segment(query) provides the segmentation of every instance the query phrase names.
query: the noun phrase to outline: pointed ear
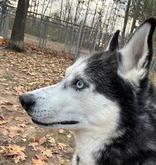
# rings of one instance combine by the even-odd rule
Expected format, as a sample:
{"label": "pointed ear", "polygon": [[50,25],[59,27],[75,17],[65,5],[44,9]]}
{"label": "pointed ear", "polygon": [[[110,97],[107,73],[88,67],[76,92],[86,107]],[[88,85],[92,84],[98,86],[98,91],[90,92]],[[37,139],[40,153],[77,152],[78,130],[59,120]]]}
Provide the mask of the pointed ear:
{"label": "pointed ear", "polygon": [[112,51],[110,52],[117,50],[119,48],[118,39],[120,31],[118,29],[111,38],[106,49],[106,51]]}
{"label": "pointed ear", "polygon": [[118,74],[125,79],[126,79],[130,82],[138,86],[140,81],[141,80],[145,78],[148,74],[149,69],[151,60],[152,60],[152,55],[153,51],[152,44],[152,38],[156,25],[156,19],[154,18],[149,18],[143,23],[133,35],[127,44],[120,50],[119,49],[118,58]]}

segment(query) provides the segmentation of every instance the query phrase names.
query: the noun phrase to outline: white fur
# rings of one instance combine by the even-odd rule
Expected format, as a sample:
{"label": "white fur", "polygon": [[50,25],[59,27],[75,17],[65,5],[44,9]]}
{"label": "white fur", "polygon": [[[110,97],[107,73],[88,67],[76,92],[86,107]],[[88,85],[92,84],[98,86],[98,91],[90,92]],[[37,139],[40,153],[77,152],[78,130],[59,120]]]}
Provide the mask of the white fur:
{"label": "white fur", "polygon": [[[95,163],[94,161],[96,156],[96,158],[100,157],[100,150],[104,150],[105,149],[105,145],[111,144],[111,138],[113,138],[121,136],[122,132],[117,132],[116,129],[118,121],[119,114],[118,112],[118,108],[116,107],[114,107],[114,111],[115,113],[112,117],[111,113],[110,116],[108,117],[110,120],[107,124],[105,123],[98,126],[100,127],[92,128],[92,125],[89,126],[91,127],[90,129],[74,131],[75,137],[76,148],[75,153],[73,159],[73,165],[76,165],[76,158],[77,154],[81,159],[80,160],[80,165],[94,165]],[[115,121],[110,119],[114,117]],[[113,113],[111,111],[112,115]]]}
{"label": "white fur", "polygon": [[148,54],[148,48],[147,41],[151,26],[149,23],[145,23],[143,26],[138,29],[134,35],[130,40],[126,46],[119,51],[121,53],[122,57],[122,63],[119,65],[118,74],[125,79],[137,85],[139,84],[139,80],[143,78],[146,74],[146,68],[143,67],[143,63],[144,63]]}
{"label": "white fur", "polygon": [[[46,124],[55,122],[66,121],[70,121],[72,120],[80,122],[74,125],[53,125],[54,128],[67,128],[73,130],[75,137],[76,148],[75,151],[75,155],[79,154],[80,160],[80,165],[93,165],[95,164],[93,155],[102,147],[106,144],[111,143],[110,139],[120,135],[116,130],[118,125],[120,109],[117,103],[107,98],[103,95],[95,92],[94,88],[94,84],[89,83],[89,87],[81,91],[76,91],[71,85],[72,80],[76,77],[80,76],[87,81],[86,74],[85,76],[84,70],[86,67],[86,58],[83,59],[81,58],[72,66],[67,70],[64,80],[56,85],[43,88],[30,92],[35,98],[36,102],[35,106],[31,115],[33,119],[39,122],[46,123]],[[73,157],[73,164],[76,164]]]}

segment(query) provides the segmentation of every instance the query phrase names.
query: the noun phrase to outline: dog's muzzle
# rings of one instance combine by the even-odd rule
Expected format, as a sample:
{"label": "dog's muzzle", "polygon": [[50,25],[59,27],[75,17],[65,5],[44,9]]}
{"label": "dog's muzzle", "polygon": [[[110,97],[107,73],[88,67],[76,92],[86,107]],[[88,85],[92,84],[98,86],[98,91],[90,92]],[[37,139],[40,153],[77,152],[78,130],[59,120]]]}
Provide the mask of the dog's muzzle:
{"label": "dog's muzzle", "polygon": [[19,99],[22,106],[26,111],[29,115],[30,114],[32,110],[32,107],[34,107],[36,103],[35,100],[35,98],[33,94],[27,94],[19,96]]}

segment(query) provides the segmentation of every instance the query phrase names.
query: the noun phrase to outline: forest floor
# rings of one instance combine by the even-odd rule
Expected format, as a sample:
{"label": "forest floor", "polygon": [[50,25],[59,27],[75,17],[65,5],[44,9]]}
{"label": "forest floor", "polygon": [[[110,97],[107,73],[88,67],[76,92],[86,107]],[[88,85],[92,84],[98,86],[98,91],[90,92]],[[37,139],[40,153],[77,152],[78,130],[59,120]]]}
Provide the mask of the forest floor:
{"label": "forest floor", "polygon": [[64,55],[63,53],[58,53],[54,51],[42,51],[32,46],[27,45],[25,53],[17,53],[12,51],[4,50],[0,50],[0,165],[12,165],[16,164],[25,165],[66,165],[70,164],[70,160],[72,156],[73,150],[73,138],[71,133],[62,129],[58,130],[45,129],[41,128],[34,124],[32,122],[28,116],[21,107],[18,100],[18,96],[23,93],[27,91],[35,89],[41,87],[53,84],[61,80],[64,75],[65,69],[73,62],[72,58],[68,55]]}
{"label": "forest floor", "polygon": [[[65,69],[73,63],[73,59],[67,54],[61,53],[62,52],[57,53],[56,51],[42,51],[38,49],[32,45],[26,45],[26,51],[23,53],[17,53],[12,51],[6,50],[0,50],[0,165],[12,165],[16,164],[25,165],[69,165],[72,156],[73,150],[73,137],[71,132],[60,129],[60,130],[43,129],[32,123],[29,117],[21,107],[18,100],[19,95],[27,91],[53,84],[57,82],[63,78]],[[152,74],[152,78],[156,83],[156,76]]]}

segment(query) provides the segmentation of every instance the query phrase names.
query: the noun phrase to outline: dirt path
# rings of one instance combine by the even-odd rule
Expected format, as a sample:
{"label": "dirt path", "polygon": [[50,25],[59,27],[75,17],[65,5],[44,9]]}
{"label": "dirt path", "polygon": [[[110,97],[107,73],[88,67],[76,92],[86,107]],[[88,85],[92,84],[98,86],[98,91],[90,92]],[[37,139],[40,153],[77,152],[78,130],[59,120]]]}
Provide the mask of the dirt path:
{"label": "dirt path", "polygon": [[55,130],[44,129],[40,128],[33,124],[29,118],[19,104],[18,97],[21,93],[43,86],[49,85],[55,83],[63,77],[64,71],[72,62],[71,58],[60,56],[58,56],[56,52],[49,53],[47,52],[42,52],[34,48],[28,48],[26,53],[17,53],[9,51],[0,50],[0,165],[15,165],[13,164],[28,165],[32,164],[35,165],[64,165],[69,164],[73,150],[72,143],[72,137],[71,133],[63,130],[53,131]]}

